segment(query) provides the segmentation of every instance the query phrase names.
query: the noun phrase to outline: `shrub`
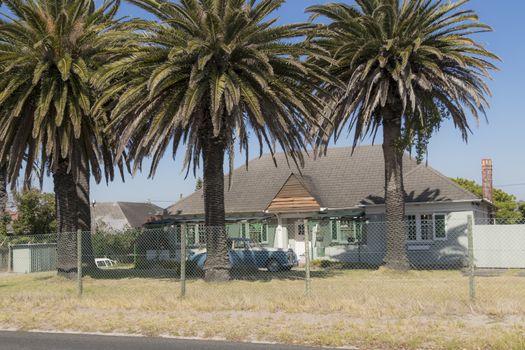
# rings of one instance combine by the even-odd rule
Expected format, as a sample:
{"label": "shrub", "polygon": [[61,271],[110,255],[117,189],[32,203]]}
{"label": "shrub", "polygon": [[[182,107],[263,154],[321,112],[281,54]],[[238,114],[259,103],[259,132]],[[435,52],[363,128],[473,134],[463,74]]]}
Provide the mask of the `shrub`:
{"label": "shrub", "polygon": [[124,263],[130,263],[134,262],[135,250],[135,245],[136,239],[139,233],[137,230],[129,230],[121,232],[103,231],[97,230],[92,236],[93,254],[98,258],[106,257]]}

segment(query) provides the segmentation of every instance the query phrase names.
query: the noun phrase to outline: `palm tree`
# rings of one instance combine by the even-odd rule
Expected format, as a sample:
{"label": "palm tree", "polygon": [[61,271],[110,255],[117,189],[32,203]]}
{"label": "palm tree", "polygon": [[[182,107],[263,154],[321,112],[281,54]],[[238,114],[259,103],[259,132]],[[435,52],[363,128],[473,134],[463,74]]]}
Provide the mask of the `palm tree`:
{"label": "palm tree", "polygon": [[496,68],[490,61],[499,59],[472,38],[472,34],[491,31],[490,27],[480,23],[475,12],[461,8],[468,0],[453,2],[437,0],[356,0],[357,7],[344,4],[331,4],[308,7],[314,17],[325,16],[331,23],[318,27],[311,41],[331,53],[332,62],[313,61],[328,68],[331,73],[345,84],[345,89],[327,86],[337,100],[328,110],[332,124],[326,124],[317,145],[326,145],[331,135],[337,138],[344,125],[349,125],[349,129],[354,131],[354,148],[365,135],[375,135],[382,125],[385,168],[385,194],[387,233],[387,252],[384,261],[387,267],[395,269],[408,269],[404,220],[405,206],[405,194],[403,180],[403,152],[418,138],[425,142],[445,119],[451,118],[466,141],[470,129],[467,117],[468,112],[476,119],[484,114],[488,104],[486,99],[490,92],[484,79],[490,78],[489,71]]}
{"label": "palm tree", "polygon": [[2,225],[0,228],[0,235],[8,230],[7,229],[8,216],[7,209],[8,196],[7,187],[7,178],[5,172],[5,166],[1,166],[0,169],[0,225]]}
{"label": "palm tree", "polygon": [[285,0],[263,0],[258,2],[250,0],[182,0],[178,3],[167,0],[129,0],[158,17],[160,23],[148,22],[137,36],[138,45],[129,57],[117,60],[102,68],[95,80],[97,85],[106,90],[100,104],[107,100],[119,100],[113,110],[111,128],[113,135],[119,135],[119,152],[129,146],[129,156],[135,160],[134,170],[140,168],[143,158],[152,156],[150,176],[154,176],[157,164],[169,146],[174,157],[181,143],[186,146],[186,168],[195,170],[203,159],[203,184],[208,257],[205,268],[207,280],[229,280],[228,250],[226,241],[224,195],[225,183],[223,167],[226,153],[232,161],[235,144],[248,156],[248,143],[250,130],[259,143],[261,154],[265,146],[274,154],[276,144],[289,154],[290,158],[300,165],[305,142],[303,137],[322,106],[322,101],[311,93],[322,76],[322,70],[300,59],[310,52],[305,43],[291,40],[305,35],[311,25],[297,24],[278,26],[269,17]]}
{"label": "palm tree", "polygon": [[[57,210],[58,252],[58,274],[72,279],[76,274],[76,230],[90,231],[89,179],[92,175],[98,183],[104,176],[110,180],[113,176],[113,154],[105,147],[104,120],[92,118],[91,109],[97,95],[89,81],[92,73],[104,63],[108,50],[122,33],[113,19],[119,7],[120,0],[107,0],[98,9],[93,0],[4,0],[4,5],[10,12],[8,20],[0,20],[0,68],[3,78],[0,82],[0,104],[2,112],[0,123],[0,159],[9,159],[6,172],[13,184],[25,164],[24,180],[30,181],[34,161],[39,160],[53,176]],[[94,267],[89,236],[85,236],[83,254],[85,263]]]}

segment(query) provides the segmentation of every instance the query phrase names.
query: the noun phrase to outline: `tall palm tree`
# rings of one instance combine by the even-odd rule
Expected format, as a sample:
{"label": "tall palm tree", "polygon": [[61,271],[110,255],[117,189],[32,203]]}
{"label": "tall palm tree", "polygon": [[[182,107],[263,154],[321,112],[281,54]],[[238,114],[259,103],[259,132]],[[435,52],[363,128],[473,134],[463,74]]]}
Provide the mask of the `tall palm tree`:
{"label": "tall palm tree", "polygon": [[[53,176],[57,210],[58,250],[58,273],[69,278],[76,276],[76,230],[90,231],[89,179],[92,175],[98,183],[105,175],[108,180],[113,177],[113,153],[105,147],[104,120],[92,118],[91,109],[97,96],[89,81],[92,74],[104,62],[107,49],[120,39],[122,33],[114,19],[119,6],[120,0],[106,0],[98,9],[93,0],[4,0],[4,5],[9,11],[8,20],[0,20],[0,71],[3,77],[0,81],[0,106],[2,115],[0,121],[0,159],[8,159],[7,173],[13,184],[25,162],[24,179],[29,181],[35,160],[45,165]],[[90,241],[86,238],[83,253],[85,263],[94,266]]]}
{"label": "tall palm tree", "polygon": [[301,165],[301,151],[306,147],[303,137],[308,131],[309,125],[317,120],[317,112],[322,108],[322,101],[311,93],[322,76],[322,71],[314,65],[300,59],[311,52],[303,42],[291,40],[307,34],[310,24],[275,25],[276,19],[267,19],[285,0],[183,0],[176,2],[165,0],[129,0],[158,17],[161,23],[147,22],[135,39],[139,44],[129,57],[115,61],[101,69],[96,79],[97,86],[107,89],[101,100],[100,106],[108,99],[117,100],[110,127],[114,135],[119,135],[120,152],[129,146],[129,156],[135,160],[135,169],[140,168],[143,157],[152,156],[151,177],[168,146],[174,157],[181,143],[186,145],[186,167],[195,169],[203,159],[203,184],[205,212],[205,224],[208,228],[206,274],[206,280],[229,280],[228,250],[226,241],[224,195],[225,185],[223,168],[226,154],[232,159],[236,143],[248,157],[248,143],[250,132],[258,140],[261,154],[264,146],[275,152],[274,142],[290,155],[291,159]]}
{"label": "tall palm tree", "polygon": [[7,185],[7,177],[5,171],[5,166],[1,166],[0,169],[0,225],[3,225],[0,228],[0,234],[7,232],[7,222],[8,218],[7,207],[8,198]]}
{"label": "tall palm tree", "polygon": [[354,147],[365,135],[375,135],[382,126],[385,169],[385,190],[387,241],[386,266],[395,269],[408,269],[404,220],[405,206],[405,194],[403,181],[402,162],[404,150],[413,143],[414,135],[429,137],[443,120],[450,118],[466,140],[470,129],[467,117],[468,112],[476,119],[484,114],[488,104],[486,99],[490,92],[485,79],[490,78],[489,71],[497,68],[490,62],[499,58],[473,39],[472,34],[491,31],[491,27],[480,23],[475,12],[461,8],[468,0],[454,2],[437,0],[356,0],[356,7],[345,4],[329,4],[310,7],[307,11],[311,12],[314,18],[321,15],[330,20],[329,24],[319,26],[314,34],[313,42],[331,52],[332,62],[317,61],[345,84],[345,89],[328,86],[336,100],[328,110],[332,124],[327,124],[318,143],[325,146],[332,134],[337,138],[344,124],[354,131]]}

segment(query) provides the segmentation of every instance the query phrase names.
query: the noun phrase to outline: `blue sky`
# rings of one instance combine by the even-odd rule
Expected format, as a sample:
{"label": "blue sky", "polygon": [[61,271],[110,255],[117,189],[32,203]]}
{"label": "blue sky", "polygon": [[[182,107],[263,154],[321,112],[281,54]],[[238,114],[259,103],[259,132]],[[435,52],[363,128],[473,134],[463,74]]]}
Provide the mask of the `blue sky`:
{"label": "blue sky", "polygon": [[[447,176],[462,177],[480,181],[481,158],[493,158],[495,184],[525,200],[525,115],[523,105],[525,101],[525,90],[523,80],[525,76],[525,66],[522,61],[525,56],[525,26],[523,22],[523,13],[525,13],[525,1],[521,0],[472,0],[467,6],[477,11],[483,22],[493,26],[494,32],[482,36],[481,41],[504,60],[499,66],[501,71],[494,73],[494,80],[490,83],[493,93],[491,100],[491,108],[488,112],[489,124],[482,120],[478,126],[472,123],[474,133],[466,144],[462,141],[459,132],[448,122],[431,141],[429,149],[429,164]],[[110,184],[92,185],[91,197],[98,202],[109,201],[143,201],[150,200],[164,207],[177,200],[181,194],[187,195],[194,190],[195,180],[192,175],[185,180],[182,165],[183,153],[174,161],[168,155],[161,164],[154,179],[148,181],[147,174],[138,174],[132,179],[128,175],[125,184],[118,180]],[[321,3],[334,2],[319,0],[287,0],[278,13],[280,24],[307,20],[308,15],[303,12],[307,6]],[[132,16],[144,16],[144,13],[131,5],[124,4],[121,13]],[[337,143],[338,147],[349,145],[350,139],[343,138]],[[50,184],[46,184],[47,190],[51,188]],[[237,165],[242,161],[238,156]],[[507,185],[522,184],[518,186]]]}

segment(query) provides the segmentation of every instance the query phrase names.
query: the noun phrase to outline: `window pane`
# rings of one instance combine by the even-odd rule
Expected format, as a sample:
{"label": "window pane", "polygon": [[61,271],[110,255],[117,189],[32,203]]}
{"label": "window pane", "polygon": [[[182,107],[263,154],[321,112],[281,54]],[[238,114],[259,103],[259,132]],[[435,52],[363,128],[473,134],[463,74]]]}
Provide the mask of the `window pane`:
{"label": "window pane", "polygon": [[446,216],[441,214],[437,214],[439,215],[435,215],[435,230],[436,238],[441,239],[446,238]]}
{"label": "window pane", "polygon": [[194,245],[195,243],[196,225],[188,225],[187,236],[187,244],[190,245]]}
{"label": "window pane", "polygon": [[367,243],[367,223],[363,222],[360,222],[356,224],[356,232],[358,243],[366,245]]}
{"label": "window pane", "polygon": [[199,238],[199,243],[201,244],[205,244],[207,240],[207,233],[205,227],[205,225],[201,224],[199,226],[198,224]]}
{"label": "window pane", "polygon": [[417,240],[417,233],[416,216],[414,215],[408,215],[410,216],[406,216],[406,220],[407,234],[408,240],[414,241]]}
{"label": "window pane", "polygon": [[268,227],[265,223],[263,226],[262,224],[261,241],[263,243],[269,242],[268,241]]}
{"label": "window pane", "polygon": [[249,235],[251,239],[257,242],[267,242],[267,236],[265,232],[265,225],[261,224],[250,224],[249,227]]}
{"label": "window pane", "polygon": [[433,232],[434,228],[433,215],[429,214],[423,214],[425,215],[421,215],[421,239],[424,240],[432,240],[433,238]]}
{"label": "window pane", "polygon": [[333,220],[332,222],[331,220],[331,229],[332,239],[333,241],[337,241],[338,239],[337,225],[337,221]]}
{"label": "window pane", "polygon": [[351,221],[341,221],[340,226],[341,237],[341,241],[351,243],[355,243],[357,239],[356,236],[355,227],[355,223]]}
{"label": "window pane", "polygon": [[304,236],[305,234],[305,228],[304,224],[298,224],[297,227],[297,235],[300,236]]}

